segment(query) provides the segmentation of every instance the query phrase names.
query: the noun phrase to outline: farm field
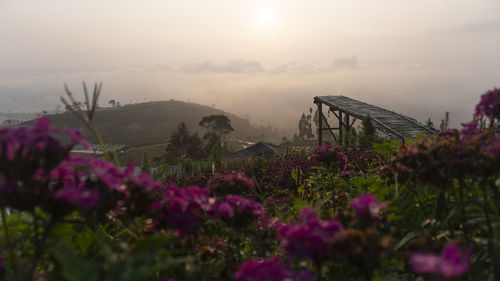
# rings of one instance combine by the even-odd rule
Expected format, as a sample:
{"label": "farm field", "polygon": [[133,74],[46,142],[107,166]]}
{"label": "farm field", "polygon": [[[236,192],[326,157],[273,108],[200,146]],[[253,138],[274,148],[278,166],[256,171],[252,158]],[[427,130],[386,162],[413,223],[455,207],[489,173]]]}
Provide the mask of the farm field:
{"label": "farm field", "polygon": [[0,185],[1,225],[0,280],[239,280],[243,281],[376,280],[499,280],[500,256],[500,177],[500,141],[498,127],[500,120],[500,89],[493,89],[482,95],[471,122],[464,124],[461,129],[449,129],[400,144],[394,141],[377,141],[366,147],[344,147],[326,143],[311,152],[304,151],[228,164],[220,163],[215,170],[183,176],[173,174],[151,173],[150,167],[138,167],[132,164],[120,166],[105,158],[89,158],[68,154],[74,144],[89,144],[80,130],[55,128],[48,118],[37,119],[32,127],[0,128]]}

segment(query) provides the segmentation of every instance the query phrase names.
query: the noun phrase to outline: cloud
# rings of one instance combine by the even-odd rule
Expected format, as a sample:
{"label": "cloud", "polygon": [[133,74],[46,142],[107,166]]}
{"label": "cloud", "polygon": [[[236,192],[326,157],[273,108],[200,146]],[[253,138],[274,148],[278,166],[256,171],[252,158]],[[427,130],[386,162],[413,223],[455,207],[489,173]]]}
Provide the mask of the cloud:
{"label": "cloud", "polygon": [[407,63],[403,63],[403,67],[407,68],[408,69],[415,69],[413,70],[423,69],[431,66],[431,64],[426,62],[405,62]]}
{"label": "cloud", "polygon": [[290,63],[286,63],[278,65],[269,69],[268,70],[267,72],[271,74],[280,74],[285,73],[296,74],[300,74],[311,73],[319,71],[319,67],[314,65],[306,64],[298,62],[288,62]]}
{"label": "cloud", "polygon": [[472,33],[483,32],[496,32],[500,31],[500,20],[496,20],[498,21],[488,21],[471,23],[458,26],[452,28],[452,30],[460,32]]}
{"label": "cloud", "polygon": [[181,70],[190,73],[251,73],[255,73],[264,72],[265,68],[258,61],[252,60],[231,60],[226,63],[217,63],[210,61],[205,61],[197,63],[185,64],[181,66]]}
{"label": "cloud", "polygon": [[331,69],[338,69],[355,68],[359,68],[359,65],[358,60],[356,56],[352,56],[351,58],[339,58],[337,59],[330,65]]}

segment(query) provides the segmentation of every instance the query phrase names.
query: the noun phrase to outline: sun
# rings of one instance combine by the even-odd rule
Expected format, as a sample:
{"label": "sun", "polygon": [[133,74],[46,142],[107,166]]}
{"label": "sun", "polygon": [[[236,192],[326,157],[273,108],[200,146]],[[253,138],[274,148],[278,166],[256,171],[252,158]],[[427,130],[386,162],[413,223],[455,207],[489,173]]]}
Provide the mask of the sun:
{"label": "sun", "polygon": [[256,20],[259,25],[265,27],[269,27],[273,25],[276,19],[276,16],[273,9],[270,7],[262,7],[256,11]]}

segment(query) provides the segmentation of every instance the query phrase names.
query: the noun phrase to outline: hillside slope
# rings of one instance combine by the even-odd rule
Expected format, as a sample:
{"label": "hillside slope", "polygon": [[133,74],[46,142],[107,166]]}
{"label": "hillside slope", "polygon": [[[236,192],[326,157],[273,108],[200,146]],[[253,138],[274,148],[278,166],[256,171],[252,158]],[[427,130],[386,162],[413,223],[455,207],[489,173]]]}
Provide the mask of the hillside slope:
{"label": "hillside slope", "polygon": [[[203,116],[217,114],[224,114],[230,118],[234,131],[227,137],[236,139],[256,141],[262,140],[271,141],[278,141],[277,137],[267,130],[256,128],[249,123],[249,121],[230,113],[207,106],[192,103],[170,100],[127,105],[120,108],[103,110],[96,112],[93,122],[95,126],[99,128],[105,143],[124,144],[130,147],[135,147],[168,142],[172,131],[175,130],[180,122],[185,122],[191,132],[198,132],[202,137],[206,130],[198,125]],[[48,116],[56,127],[64,127],[83,128],[79,121],[70,113],[53,115]],[[92,142],[97,141],[86,131],[86,135]]]}

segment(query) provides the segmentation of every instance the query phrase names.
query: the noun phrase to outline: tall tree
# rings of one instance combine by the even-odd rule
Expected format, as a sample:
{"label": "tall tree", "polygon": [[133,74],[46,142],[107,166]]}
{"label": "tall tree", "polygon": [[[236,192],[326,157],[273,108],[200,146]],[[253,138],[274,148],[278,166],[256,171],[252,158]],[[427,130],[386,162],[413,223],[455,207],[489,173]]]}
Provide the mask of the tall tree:
{"label": "tall tree", "polygon": [[359,136],[359,143],[360,147],[370,147],[372,143],[376,140],[376,132],[375,128],[372,123],[371,117],[368,115],[362,119],[362,127],[361,132]]}
{"label": "tall tree", "polygon": [[207,140],[206,151],[212,151],[215,146],[221,144],[221,140],[225,137],[224,136],[235,130],[232,128],[230,119],[226,116],[221,114],[222,115],[216,115],[204,116],[200,122],[199,121],[199,126],[203,127],[209,131],[205,134],[203,138]]}
{"label": "tall tree", "polygon": [[201,160],[206,156],[202,146],[203,144],[197,133],[191,134],[190,133],[185,123],[183,122],[178,125],[177,130],[171,133],[171,138],[168,145],[166,149],[167,155],[166,154],[167,161],[172,162],[178,162],[178,161],[186,158],[190,158],[194,160]]}
{"label": "tall tree", "polygon": [[309,113],[307,116],[304,112],[302,115],[300,120],[299,121],[299,137],[304,140],[307,139],[311,139],[315,137],[314,133],[313,135],[312,124],[313,120],[312,115],[312,108],[310,108]]}
{"label": "tall tree", "polygon": [[449,119],[450,115],[448,111],[446,113],[445,111],[444,119],[441,120],[440,126],[440,130],[443,131],[447,129],[448,129],[449,125]]}

